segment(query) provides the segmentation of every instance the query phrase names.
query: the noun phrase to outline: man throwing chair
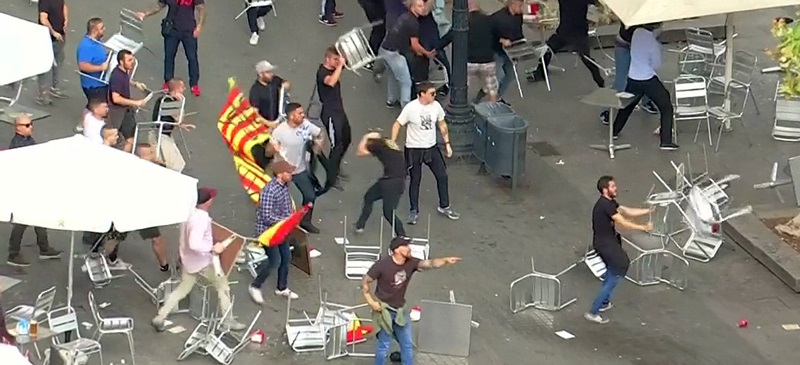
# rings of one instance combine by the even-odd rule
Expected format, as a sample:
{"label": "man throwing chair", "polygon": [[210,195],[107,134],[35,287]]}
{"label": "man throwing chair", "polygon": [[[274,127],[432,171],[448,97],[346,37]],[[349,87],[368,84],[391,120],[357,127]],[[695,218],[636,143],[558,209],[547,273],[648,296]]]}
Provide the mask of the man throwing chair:
{"label": "man throwing chair", "polygon": [[[413,349],[410,313],[405,307],[406,302],[405,294],[412,276],[415,272],[441,268],[459,262],[460,257],[450,257],[425,260],[420,260],[411,256],[410,238],[397,236],[390,243],[391,256],[380,258],[369,270],[362,280],[362,291],[365,299],[374,312],[373,321],[378,328],[374,365],[385,365],[392,338],[396,339],[400,347],[402,365],[413,365]],[[377,282],[374,294],[370,293],[370,287],[373,282]]]}

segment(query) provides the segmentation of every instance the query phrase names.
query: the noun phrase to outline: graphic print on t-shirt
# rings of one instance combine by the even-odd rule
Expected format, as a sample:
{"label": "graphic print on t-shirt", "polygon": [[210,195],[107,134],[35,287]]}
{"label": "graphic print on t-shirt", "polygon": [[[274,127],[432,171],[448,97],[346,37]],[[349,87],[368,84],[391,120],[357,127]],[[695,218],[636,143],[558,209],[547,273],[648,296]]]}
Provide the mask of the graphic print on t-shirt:
{"label": "graphic print on t-shirt", "polygon": [[422,114],[420,117],[420,126],[422,130],[432,130],[433,128],[433,115],[429,113],[427,114]]}
{"label": "graphic print on t-shirt", "polygon": [[393,287],[399,287],[403,285],[406,281],[408,276],[405,270],[400,270],[395,273],[394,278],[392,284]]}

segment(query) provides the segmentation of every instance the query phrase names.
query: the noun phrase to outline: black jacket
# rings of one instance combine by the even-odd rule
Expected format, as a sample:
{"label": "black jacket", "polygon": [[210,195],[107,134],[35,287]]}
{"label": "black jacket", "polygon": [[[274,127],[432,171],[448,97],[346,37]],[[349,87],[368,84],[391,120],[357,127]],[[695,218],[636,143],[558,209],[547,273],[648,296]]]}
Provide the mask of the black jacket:
{"label": "black jacket", "polygon": [[8,148],[11,149],[30,146],[35,145],[36,142],[31,135],[26,137],[19,134],[15,134],[10,143]]}

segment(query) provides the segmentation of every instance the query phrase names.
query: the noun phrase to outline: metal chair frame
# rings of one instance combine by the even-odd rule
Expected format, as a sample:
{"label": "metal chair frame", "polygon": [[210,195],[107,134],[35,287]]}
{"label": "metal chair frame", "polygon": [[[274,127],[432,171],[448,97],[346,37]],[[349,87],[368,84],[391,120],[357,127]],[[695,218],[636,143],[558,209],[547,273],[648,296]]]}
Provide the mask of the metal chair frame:
{"label": "metal chair frame", "polygon": [[369,44],[368,37],[364,34],[366,30],[382,23],[379,21],[360,27],[356,27],[339,37],[335,43],[335,47],[339,53],[345,60],[345,68],[352,71],[360,76],[359,70],[375,61],[379,58],[373,51]]}
{"label": "metal chair frame", "polygon": [[[110,76],[112,72],[117,66],[117,53],[122,50],[128,50],[135,55],[144,47],[145,37],[143,29],[143,21],[138,19],[132,10],[124,9],[120,11],[120,30],[109,38],[106,42],[100,44],[109,51],[106,61],[110,65],[107,69],[101,73],[100,77],[94,77],[79,70],[76,72],[80,75],[108,85]],[[129,76],[133,78],[138,68],[138,60],[134,59],[134,67]]]}
{"label": "metal chair frame", "polygon": [[772,138],[779,141],[792,142],[800,142],[800,99],[796,98],[788,98],[783,96],[780,91],[782,85],[779,81],[776,86],[776,90],[774,95],[775,105],[775,114],[772,132]]}
{"label": "metal chair frame", "polygon": [[[170,278],[162,282],[156,287],[152,286],[131,267],[128,269],[134,279],[135,283],[151,297],[151,301],[156,305],[157,309],[161,308],[165,302],[167,297],[177,288],[181,281],[179,276],[173,271],[171,274]],[[180,301],[178,306],[173,309],[171,313],[188,313],[190,308],[190,297],[188,296]]]}
{"label": "metal chair frame", "polygon": [[245,0],[245,8],[240,13],[235,16],[234,20],[237,20],[243,15],[251,8],[259,8],[264,7],[271,6],[274,17],[278,17],[275,5],[273,0]]}
{"label": "metal chair frame", "polygon": [[94,297],[93,293],[90,291],[88,294],[88,300],[95,324],[95,332],[92,337],[94,339],[99,342],[104,335],[117,334],[121,334],[126,335],[129,346],[132,365],[135,365],[135,356],[133,332],[134,328],[134,320],[129,317],[116,317],[104,318],[101,314]]}
{"label": "metal chair frame", "polygon": [[[9,108],[15,105],[18,101],[21,95],[21,93],[23,89],[24,80],[21,80],[16,83],[16,92],[15,92],[13,97],[9,98],[10,97],[4,97],[0,96],[0,101],[3,101],[8,103]],[[0,115],[3,111],[3,109],[0,109]],[[15,86],[13,85],[9,85],[13,87]]]}
{"label": "metal chair frame", "polygon": [[[426,237],[424,238],[410,237],[411,239],[409,246],[411,250],[411,256],[417,259],[422,260],[428,260],[430,256],[430,251],[431,249],[430,244],[431,220],[431,216],[429,213],[428,215],[426,233]],[[395,232],[395,225],[396,223],[394,218],[396,216],[393,212],[392,232]],[[389,248],[386,253],[391,256],[393,251]],[[383,221],[380,222],[383,224]]]}
{"label": "metal chair frame", "polygon": [[[5,317],[10,320],[14,320],[19,321],[24,319],[29,321],[36,320],[40,324],[46,323],[48,320],[48,314],[51,310],[56,292],[56,287],[54,286],[41,292],[38,296],[33,306],[27,305],[18,305],[5,312]],[[33,341],[34,347],[38,359],[41,359],[41,354],[37,342]]]}
{"label": "metal chair frame", "polygon": [[[259,310],[253,318],[243,336],[239,337],[235,336],[229,331],[225,331],[215,334],[208,335],[205,342],[204,349],[207,354],[223,365],[230,365],[234,362],[236,355],[240,353],[251,341],[249,335],[252,331],[261,315],[263,311]],[[231,347],[230,343],[236,344]]]}
{"label": "metal chair frame", "polygon": [[[506,55],[511,61],[515,79],[521,99],[524,98],[517,67],[519,63],[529,60],[538,60],[544,69],[544,75],[548,91],[551,91],[550,75],[547,67],[544,66],[545,62],[545,56],[549,53],[554,56],[554,53],[546,43],[535,45],[524,38],[510,44],[512,45],[503,49]],[[534,69],[524,71],[528,74],[536,71],[535,67]]]}
{"label": "metal chair frame", "polygon": [[[184,117],[186,116],[185,109],[185,98],[173,101],[162,101],[159,106],[156,120],[151,122],[142,122],[136,123],[136,127],[134,133],[134,141],[138,141],[141,133],[146,132],[144,137],[150,139],[150,133],[155,133],[156,143],[154,147],[158,158],[163,158],[163,154],[161,149],[164,127],[168,125],[173,127],[173,133],[177,133],[180,137],[187,159],[191,159],[191,151],[188,147],[183,130],[180,126],[183,122]],[[162,119],[166,116],[171,116],[178,122],[167,122]],[[135,154],[137,144],[135,144],[131,152]]]}
{"label": "metal chair frame", "polygon": [[674,91],[675,104],[674,113],[673,134],[677,141],[677,122],[682,121],[697,121],[697,126],[694,141],[696,143],[703,120],[706,122],[709,144],[712,144],[712,136],[709,111],[707,85],[706,79],[700,76],[686,75],[682,75],[674,80]]}
{"label": "metal chair frame", "polygon": [[[531,261],[531,273],[525,275],[513,281],[509,286],[509,290],[510,310],[515,314],[531,307],[542,310],[551,311],[559,311],[576,302],[578,298],[572,298],[565,301],[562,299],[563,289],[562,282],[559,277],[567,273],[577,266],[580,261],[570,264],[567,268],[556,274],[548,274],[536,271],[535,266],[534,259],[532,256]],[[515,287],[523,285],[530,280],[530,291],[515,291]]]}
{"label": "metal chair frame", "polygon": [[[102,345],[97,341],[81,337],[77,316],[74,308],[68,306],[52,310],[48,314],[48,321],[50,326],[50,330],[55,334],[51,339],[53,348],[59,351],[66,351],[70,359],[70,364],[74,363],[78,356],[86,356],[87,358],[95,354],[99,355],[101,364],[106,364],[103,362]],[[75,333],[71,341],[64,343],[60,342],[59,335],[64,333]]]}
{"label": "metal chair frame", "polygon": [[384,227],[382,223],[380,227],[379,240],[377,245],[352,245],[347,237],[347,216],[344,216],[343,223],[343,237],[344,241],[343,245],[345,256],[345,278],[352,280],[360,280],[368,271],[375,262],[379,260],[382,252],[383,233]]}
{"label": "metal chair frame", "polygon": [[[729,86],[738,87],[746,87],[749,96],[753,104],[757,114],[760,115],[758,104],[751,87],[755,73],[757,69],[758,59],[755,54],[737,49],[734,53],[732,64],[732,75],[731,80],[735,81],[735,84],[729,84]],[[709,81],[709,92],[724,94],[726,89],[725,70],[725,65],[714,63],[710,64],[712,72]]]}
{"label": "metal chair frame", "polygon": [[724,129],[732,120],[736,119],[740,120],[744,128],[744,121],[742,117],[747,104],[748,96],[750,92],[748,87],[739,84],[735,80],[731,80],[725,90],[725,100],[730,102],[727,109],[724,105],[712,107],[708,110],[711,117],[720,121],[718,132],[717,143],[715,149],[715,153],[719,150],[721,138]]}
{"label": "metal chair frame", "polygon": [[713,35],[711,32],[705,29],[695,28],[685,28],[685,33],[687,44],[688,45],[681,50],[690,50],[704,55],[706,58],[709,64],[718,62],[725,55],[727,47],[727,39],[715,43]]}

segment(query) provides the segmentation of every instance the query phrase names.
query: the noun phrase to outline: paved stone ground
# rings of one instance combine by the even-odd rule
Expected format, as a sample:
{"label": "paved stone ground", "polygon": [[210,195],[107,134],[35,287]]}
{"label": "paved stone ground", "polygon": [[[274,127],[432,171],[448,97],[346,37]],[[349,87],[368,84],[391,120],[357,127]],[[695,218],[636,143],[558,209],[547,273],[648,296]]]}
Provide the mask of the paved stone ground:
{"label": "paved stone ground", "polygon": [[[701,168],[702,148],[691,143],[691,125],[681,129],[681,152],[660,153],[651,135],[656,119],[636,113],[622,138],[636,148],[619,152],[616,161],[584,146],[602,141],[607,132],[597,121],[597,110],[577,101],[593,87],[584,68],[572,69],[573,57],[565,54],[558,60],[568,71],[553,77],[554,90],[549,94],[543,85],[524,85],[528,96],[524,103],[510,91],[509,98],[519,113],[531,121],[529,144],[544,142],[554,147],[558,155],[541,157],[531,147],[526,167],[528,172],[521,203],[510,201],[507,188],[487,177],[476,175],[477,166],[460,163],[450,167],[453,206],[463,212],[461,222],[432,216],[432,255],[459,255],[465,259],[461,265],[438,272],[419,274],[408,294],[413,304],[421,299],[446,300],[448,290],[454,290],[459,301],[474,305],[474,320],[482,325],[473,331],[469,360],[419,354],[418,364],[512,364],[536,362],[542,364],[789,364],[796,361],[788,349],[796,347],[798,332],[784,332],[779,325],[800,322],[799,298],[734,244],[726,244],[711,264],[691,263],[689,288],[682,292],[662,286],[642,288],[625,283],[618,290],[610,324],[599,327],[580,318],[598,289],[598,283],[582,265],[563,278],[578,303],[558,313],[529,310],[513,316],[508,309],[508,283],[528,271],[529,257],[535,256],[540,271],[557,272],[581,256],[590,233],[589,210],[595,198],[594,182],[601,173],[618,176],[623,204],[638,205],[654,182],[650,171],[669,172],[669,162],[692,152],[696,171]],[[240,232],[250,232],[254,210],[240,188],[228,154],[216,130],[215,120],[227,92],[226,77],[237,77],[245,88],[252,80],[251,65],[266,57],[294,84],[294,96],[303,103],[311,91],[314,71],[324,48],[341,33],[365,21],[354,1],[339,4],[347,15],[338,28],[328,29],[316,23],[316,2],[280,2],[278,19],[269,17],[258,47],[248,46],[245,20],[232,21],[241,8],[210,3],[208,24],[200,43],[203,97],[189,97],[188,109],[200,112],[194,121],[200,128],[188,137],[193,154],[188,173],[222,191],[212,212],[218,221]],[[714,173],[738,173],[744,176],[730,190],[740,204],[776,202],[772,192],[754,192],[749,186],[766,178],[772,161],[800,154],[797,145],[774,143],[769,137],[775,76],[759,77],[755,87],[762,115],[747,111],[747,129],[739,127],[724,139],[720,154],[709,150],[709,163]],[[315,214],[323,233],[313,237],[312,244],[324,253],[313,263],[333,301],[354,304],[360,301],[356,282],[343,279],[342,254],[332,237],[340,235],[343,215],[357,215],[361,194],[378,172],[376,161],[358,160],[351,153],[347,158],[352,179],[344,192],[332,192],[319,200]],[[128,277],[94,292],[99,301],[111,303],[107,313],[133,316],[139,325],[135,332],[139,365],[158,364],[177,356],[187,333],[155,335],[147,324],[155,308]],[[83,100],[77,85],[73,52],[87,17],[102,16],[113,33],[115,13],[121,6],[141,8],[149,4],[114,1],[99,5],[74,2],[64,76],[70,100],[57,102],[50,110],[54,116],[36,123],[36,137],[41,141],[67,136],[77,120]],[[381,104],[384,86],[348,73],[343,79],[345,100],[356,137],[370,127],[388,127],[397,112],[373,107]],[[270,295],[258,326],[271,336],[266,347],[246,350],[239,361],[266,361],[276,364],[323,364],[320,354],[295,355],[288,348],[281,335],[286,303]],[[67,262],[38,263],[23,272],[0,265],[0,273],[24,281],[2,295],[5,306],[31,301],[39,291],[54,284],[63,289]],[[774,43],[768,33],[769,20],[788,11],[775,10],[757,13],[739,24],[737,46],[762,55],[761,49]],[[142,50],[137,78],[153,86],[161,85],[161,52],[156,18],[147,21],[148,45],[155,55]],[[135,237],[123,247],[123,256],[154,284],[166,278],[153,269],[152,253]],[[292,268],[290,284],[300,295],[292,314],[316,310],[317,281]],[[237,298],[236,313],[247,322],[257,310],[246,297],[244,275],[233,289]],[[118,363],[125,355],[125,339],[112,337],[103,340],[107,362]],[[82,321],[91,320],[84,297],[91,288],[87,279],[78,273],[75,292]],[[0,6],[3,11],[32,20],[36,12],[21,0],[13,0]],[[425,214],[433,211],[436,199],[432,175],[424,177],[422,204]],[[52,231],[52,244],[67,250],[69,235]],[[365,240],[377,240],[377,217],[372,218]],[[186,316],[175,316],[175,324],[192,329],[197,324]],[[577,335],[566,342],[553,334],[562,329]],[[186,77],[185,61],[178,55],[177,76]],[[737,320],[749,318],[750,328],[736,329]],[[164,231],[174,247],[177,236],[172,228]],[[208,364],[208,360],[195,357],[185,361],[190,364]],[[369,359],[340,360],[341,363],[368,364]],[[425,235],[423,224],[410,231],[416,236]],[[664,80],[674,76],[674,66],[664,72]],[[0,140],[7,140],[11,135],[7,129],[0,132]],[[24,102],[32,103],[30,86]],[[8,235],[8,226],[2,226],[0,236]],[[25,242],[34,242],[31,231]]]}

